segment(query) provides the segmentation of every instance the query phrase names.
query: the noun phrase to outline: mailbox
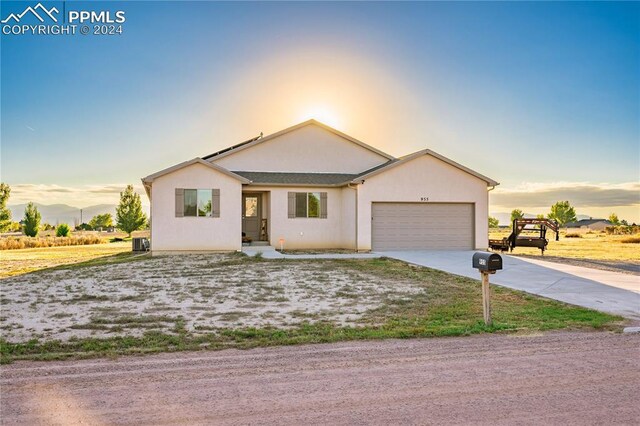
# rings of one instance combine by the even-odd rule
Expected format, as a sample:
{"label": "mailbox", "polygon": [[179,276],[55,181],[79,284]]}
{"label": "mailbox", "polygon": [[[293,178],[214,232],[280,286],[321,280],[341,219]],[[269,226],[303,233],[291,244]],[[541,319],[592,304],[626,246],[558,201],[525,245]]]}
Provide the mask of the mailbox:
{"label": "mailbox", "polygon": [[482,252],[474,253],[472,262],[473,268],[475,268],[482,272],[490,272],[500,270],[502,269],[502,260],[501,256],[495,253]]}

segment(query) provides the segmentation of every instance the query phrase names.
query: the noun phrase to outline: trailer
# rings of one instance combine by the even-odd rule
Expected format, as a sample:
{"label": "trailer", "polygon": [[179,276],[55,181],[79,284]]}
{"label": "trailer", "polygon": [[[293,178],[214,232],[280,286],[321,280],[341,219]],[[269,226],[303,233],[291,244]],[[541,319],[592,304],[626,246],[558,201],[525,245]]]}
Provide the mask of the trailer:
{"label": "trailer", "polygon": [[512,232],[509,236],[502,239],[489,239],[489,248],[494,251],[508,251],[512,252],[516,247],[530,247],[539,248],[543,256],[549,241],[546,237],[547,229],[555,233],[555,240],[559,241],[559,225],[557,221],[548,219],[521,218],[513,220],[512,228]]}

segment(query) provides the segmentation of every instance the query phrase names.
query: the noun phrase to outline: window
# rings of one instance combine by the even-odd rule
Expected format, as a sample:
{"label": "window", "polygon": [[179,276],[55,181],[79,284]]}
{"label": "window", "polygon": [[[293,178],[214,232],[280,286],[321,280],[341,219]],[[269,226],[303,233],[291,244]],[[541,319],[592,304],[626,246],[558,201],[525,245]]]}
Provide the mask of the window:
{"label": "window", "polygon": [[248,196],[246,197],[245,198],[245,212],[244,216],[247,217],[257,217],[258,213],[257,211],[258,203],[258,197]]}
{"label": "window", "polygon": [[307,217],[312,218],[320,218],[320,192],[314,193],[308,193],[308,202]]}
{"label": "window", "polygon": [[211,217],[212,213],[212,189],[184,189],[184,216],[199,217]]}
{"label": "window", "polygon": [[[318,218],[323,217],[321,214],[321,192],[297,192],[295,195],[295,218]],[[326,217],[325,213],[324,217]]]}
{"label": "window", "polygon": [[209,189],[197,189],[198,216],[207,217],[211,217],[212,207],[212,191]]}
{"label": "window", "polygon": [[197,190],[193,189],[184,189],[184,216],[197,216]]}
{"label": "window", "polygon": [[296,206],[295,217],[299,218],[302,217],[306,218],[307,216],[307,193],[296,193]]}

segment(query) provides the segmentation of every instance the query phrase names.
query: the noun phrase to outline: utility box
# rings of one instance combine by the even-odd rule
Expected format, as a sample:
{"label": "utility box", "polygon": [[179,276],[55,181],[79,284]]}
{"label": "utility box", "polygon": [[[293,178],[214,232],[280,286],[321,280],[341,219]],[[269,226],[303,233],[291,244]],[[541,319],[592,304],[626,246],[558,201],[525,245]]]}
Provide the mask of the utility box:
{"label": "utility box", "polygon": [[150,244],[148,239],[147,238],[135,237],[137,238],[132,238],[132,248],[134,252],[145,252],[149,250],[150,248]]}
{"label": "utility box", "polygon": [[472,263],[473,268],[477,269],[482,272],[494,272],[503,268],[502,263],[502,257],[495,253],[482,252],[478,252],[473,254]]}

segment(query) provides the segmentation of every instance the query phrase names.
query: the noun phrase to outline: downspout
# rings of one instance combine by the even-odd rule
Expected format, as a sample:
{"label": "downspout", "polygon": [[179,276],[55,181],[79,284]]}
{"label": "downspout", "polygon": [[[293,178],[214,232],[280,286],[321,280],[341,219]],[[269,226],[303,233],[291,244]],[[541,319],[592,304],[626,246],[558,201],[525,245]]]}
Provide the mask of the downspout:
{"label": "downspout", "polygon": [[[488,186],[487,193],[487,211],[489,214],[489,192],[495,189],[497,185],[493,185],[489,187]],[[487,237],[488,239],[488,234]]]}
{"label": "downspout", "polygon": [[351,189],[355,190],[355,249],[357,253],[359,248],[358,243],[358,190],[357,183],[355,187],[351,187],[352,183],[348,183],[347,187]]}

